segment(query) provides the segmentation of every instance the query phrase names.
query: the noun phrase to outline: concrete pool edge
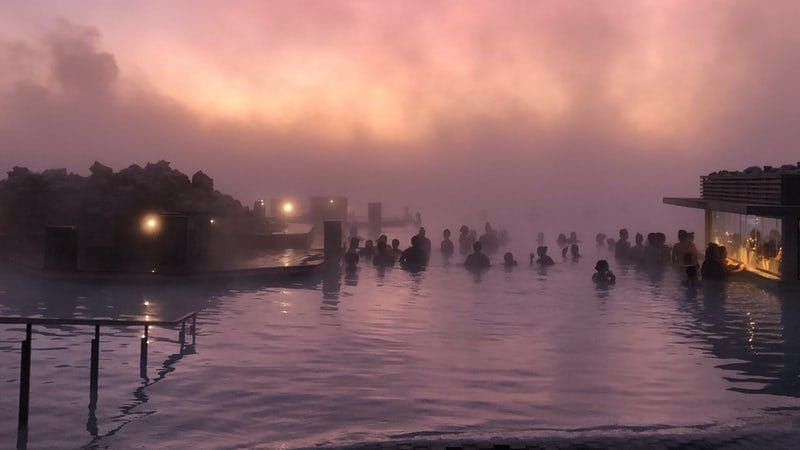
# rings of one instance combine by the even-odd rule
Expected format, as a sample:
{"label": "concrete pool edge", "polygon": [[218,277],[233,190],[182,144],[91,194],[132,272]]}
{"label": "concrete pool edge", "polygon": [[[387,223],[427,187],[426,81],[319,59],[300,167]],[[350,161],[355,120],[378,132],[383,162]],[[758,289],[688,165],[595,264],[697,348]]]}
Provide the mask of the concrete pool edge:
{"label": "concrete pool edge", "polygon": [[746,429],[705,433],[655,433],[651,432],[616,434],[588,434],[548,436],[523,438],[519,437],[465,438],[461,439],[448,435],[439,440],[427,435],[419,439],[392,440],[344,445],[306,447],[311,448],[371,450],[505,450],[538,449],[604,449],[609,448],[640,449],[695,448],[699,449],[716,448],[747,448],[794,449],[800,445],[800,429],[787,426],[774,429]]}

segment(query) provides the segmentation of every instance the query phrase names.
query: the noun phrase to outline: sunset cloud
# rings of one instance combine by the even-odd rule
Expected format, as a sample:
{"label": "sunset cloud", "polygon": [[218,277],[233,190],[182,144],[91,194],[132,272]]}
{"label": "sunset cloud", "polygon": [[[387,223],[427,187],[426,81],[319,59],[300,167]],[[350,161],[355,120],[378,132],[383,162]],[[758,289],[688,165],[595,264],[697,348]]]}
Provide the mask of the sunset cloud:
{"label": "sunset cloud", "polygon": [[[308,1],[245,1],[137,2],[135,8],[112,2],[8,2],[0,19],[0,63],[5,69],[0,76],[0,167],[58,165],[84,171],[95,158],[116,166],[165,158],[186,171],[210,168],[222,187],[246,198],[266,192],[338,192],[358,196],[365,184],[375,186],[375,198],[399,198],[435,190],[448,198],[464,196],[487,203],[505,191],[525,192],[521,204],[541,202],[532,192],[553,188],[548,198],[558,203],[577,202],[585,209],[595,185],[607,186],[612,197],[644,183],[630,203],[657,202],[659,194],[693,194],[699,174],[714,169],[795,162],[800,133],[796,125],[800,103],[795,87],[800,38],[791,31],[800,15],[795,2],[467,1]],[[419,182],[399,189],[412,167]],[[470,179],[493,180],[481,189],[473,189]],[[648,177],[619,177],[619,172],[635,174],[648,169]]]}

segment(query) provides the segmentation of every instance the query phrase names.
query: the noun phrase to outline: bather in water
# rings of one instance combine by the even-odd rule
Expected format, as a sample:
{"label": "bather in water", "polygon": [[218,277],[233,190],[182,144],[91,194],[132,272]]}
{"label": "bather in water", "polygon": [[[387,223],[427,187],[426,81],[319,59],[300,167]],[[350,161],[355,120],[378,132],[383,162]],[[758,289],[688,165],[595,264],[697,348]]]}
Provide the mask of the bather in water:
{"label": "bather in water", "polygon": [[473,253],[468,256],[464,264],[466,268],[473,269],[485,269],[490,267],[490,262],[489,257],[482,252],[482,245],[480,241],[473,243]]}
{"label": "bather in water", "polygon": [[369,258],[373,256],[375,251],[374,245],[372,240],[367,240],[365,243],[365,247],[361,249],[360,248],[359,255],[360,257]]}
{"label": "bather in water", "polygon": [[[556,264],[551,257],[547,255],[548,246],[539,246],[536,251],[536,255],[532,253],[530,256],[530,265],[533,265],[535,261],[535,263],[540,266],[551,266]],[[539,257],[534,261],[535,255]]]}
{"label": "bather in water", "polygon": [[348,251],[344,255],[344,262],[346,268],[351,269],[357,267],[359,260],[358,247],[359,239],[354,236],[350,238]]}
{"label": "bather in water", "polygon": [[399,259],[400,264],[404,267],[422,267],[426,265],[428,259],[424,250],[420,242],[420,235],[416,235],[411,238],[411,247],[410,247],[403,251]]}
{"label": "bather in water", "polygon": [[504,267],[506,268],[510,268],[514,267],[518,265],[517,261],[514,258],[513,253],[507,251],[504,255]]}
{"label": "bather in water", "polygon": [[417,235],[418,239],[418,243],[420,247],[424,253],[426,262],[429,258],[432,250],[432,245],[430,239],[426,237],[426,231],[424,227],[420,227]]}
{"label": "bather in water", "polygon": [[485,225],[485,232],[479,239],[486,254],[493,254],[498,250],[499,246],[499,241],[497,232],[492,228],[488,221]]}
{"label": "bather in water", "polygon": [[396,261],[401,255],[402,251],[400,248],[400,241],[397,239],[392,239],[391,244],[391,248],[392,254]]}
{"label": "bather in water", "polygon": [[616,258],[622,259],[626,257],[629,249],[630,249],[629,234],[627,229],[623,228],[619,230],[619,240],[615,243],[614,250]]}
{"label": "bather in water", "polygon": [[472,247],[472,242],[474,242],[470,240],[470,230],[466,225],[462,225],[459,230],[460,233],[459,238],[459,252],[463,255],[467,255]]}
{"label": "bather in water", "polygon": [[440,245],[440,251],[443,257],[446,259],[452,256],[454,252],[454,245],[450,238],[451,234],[450,229],[445,229],[443,232],[443,239]]}
{"label": "bather in water", "polygon": [[386,240],[379,238],[377,243],[376,248],[372,261],[375,266],[385,267],[389,267],[394,265],[395,261],[395,256],[394,256],[391,248],[387,245]]}
{"label": "bather in water", "polygon": [[610,269],[608,262],[605,260],[599,260],[596,264],[595,268],[596,272],[592,277],[592,281],[598,284],[604,285],[613,284],[615,283],[616,277]]}
{"label": "bather in water", "polygon": [[573,243],[570,247],[570,254],[572,261],[576,261],[582,257],[580,253],[579,247],[577,244]]}
{"label": "bather in water", "polygon": [[644,255],[644,250],[645,248],[643,244],[644,239],[642,233],[636,233],[635,238],[635,245],[629,249],[626,257],[630,262],[637,263],[641,263],[643,259]]}
{"label": "bather in water", "polygon": [[606,235],[603,233],[597,233],[596,238],[596,245],[597,247],[601,247],[605,245],[605,243]]}

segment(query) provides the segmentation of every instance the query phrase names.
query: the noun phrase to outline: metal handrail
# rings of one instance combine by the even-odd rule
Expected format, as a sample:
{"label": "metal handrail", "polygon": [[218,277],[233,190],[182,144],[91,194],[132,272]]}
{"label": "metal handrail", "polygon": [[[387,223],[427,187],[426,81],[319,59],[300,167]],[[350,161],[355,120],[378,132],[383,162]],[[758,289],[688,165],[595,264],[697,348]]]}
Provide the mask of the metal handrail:
{"label": "metal handrail", "polygon": [[198,313],[196,311],[185,314],[174,320],[127,319],[92,319],[70,318],[53,318],[31,317],[0,317],[0,324],[20,324],[43,325],[79,325],[102,326],[143,326],[147,325],[156,326],[169,326],[178,325],[194,316]]}

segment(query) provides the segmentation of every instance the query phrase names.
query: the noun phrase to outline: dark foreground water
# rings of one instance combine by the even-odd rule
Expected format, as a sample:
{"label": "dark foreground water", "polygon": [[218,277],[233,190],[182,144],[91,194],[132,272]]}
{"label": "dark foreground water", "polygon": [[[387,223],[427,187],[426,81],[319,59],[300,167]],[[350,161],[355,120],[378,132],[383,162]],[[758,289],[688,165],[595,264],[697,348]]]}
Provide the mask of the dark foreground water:
{"label": "dark foreground water", "polygon": [[[115,447],[193,447],[342,445],[417,436],[453,438],[647,432],[689,433],[790,426],[800,407],[800,296],[744,281],[704,286],[692,292],[681,286],[675,271],[651,274],[616,266],[618,284],[608,289],[599,289],[589,282],[595,257],[575,263],[565,262],[543,272],[523,265],[508,273],[498,266],[479,277],[437,261],[424,273],[412,274],[396,268],[382,272],[366,265],[353,275],[334,273],[295,287],[239,283],[194,285],[90,284],[43,281],[36,275],[0,274],[0,312],[5,315],[112,317],[173,317],[199,309],[197,345],[180,354],[175,330],[153,328],[147,377],[139,377],[138,359],[140,328],[105,328],[101,339],[100,384],[96,411],[89,408],[89,344],[93,330],[87,327],[34,328],[29,446],[34,447],[75,447],[91,444]],[[0,325],[0,447],[12,447],[16,440],[20,340],[25,327]]]}

